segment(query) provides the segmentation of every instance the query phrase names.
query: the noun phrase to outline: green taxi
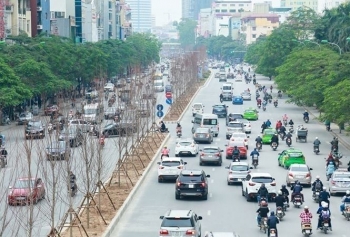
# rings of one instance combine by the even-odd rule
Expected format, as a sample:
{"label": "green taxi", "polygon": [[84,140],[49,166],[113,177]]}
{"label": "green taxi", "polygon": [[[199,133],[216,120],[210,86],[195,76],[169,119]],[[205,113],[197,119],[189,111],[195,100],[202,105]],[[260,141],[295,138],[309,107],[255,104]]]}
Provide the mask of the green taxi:
{"label": "green taxi", "polygon": [[252,108],[249,108],[245,110],[243,114],[243,118],[249,120],[258,120],[258,111],[256,109]]}
{"label": "green taxi", "polygon": [[306,164],[304,155],[303,155],[302,151],[299,150],[294,148],[289,148],[289,149],[282,151],[284,152],[279,153],[278,161],[278,165],[284,167],[284,168],[288,168],[293,164]]}
{"label": "green taxi", "polygon": [[273,135],[277,133],[276,129],[270,128],[268,128],[264,130],[262,137],[262,143],[265,144],[269,144],[271,143],[271,139]]}

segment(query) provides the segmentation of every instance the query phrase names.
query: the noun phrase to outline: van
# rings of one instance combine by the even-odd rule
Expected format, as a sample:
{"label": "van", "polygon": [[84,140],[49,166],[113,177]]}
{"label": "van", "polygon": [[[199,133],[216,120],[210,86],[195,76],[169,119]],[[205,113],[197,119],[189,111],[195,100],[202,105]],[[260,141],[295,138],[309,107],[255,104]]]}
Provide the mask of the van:
{"label": "van", "polygon": [[193,124],[192,129],[192,133],[194,133],[197,128],[200,127],[205,127],[211,129],[212,132],[215,137],[217,137],[219,133],[219,123],[218,116],[214,114],[202,113],[204,114],[196,114],[193,121],[192,122]]}
{"label": "van", "polygon": [[164,92],[164,84],[163,80],[155,80],[154,83],[154,88],[156,92]]}
{"label": "van", "polygon": [[193,118],[196,114],[203,114],[204,110],[204,106],[205,107],[202,103],[194,103],[192,106],[192,114]]}
{"label": "van", "polygon": [[231,101],[232,99],[233,91],[233,87],[231,83],[224,83],[221,89],[222,89],[223,100],[226,101],[224,100]]}
{"label": "van", "polygon": [[104,114],[104,108],[102,104],[96,103],[92,103],[94,104],[88,104],[84,106],[83,117],[83,119],[91,123],[97,124],[102,122]]}

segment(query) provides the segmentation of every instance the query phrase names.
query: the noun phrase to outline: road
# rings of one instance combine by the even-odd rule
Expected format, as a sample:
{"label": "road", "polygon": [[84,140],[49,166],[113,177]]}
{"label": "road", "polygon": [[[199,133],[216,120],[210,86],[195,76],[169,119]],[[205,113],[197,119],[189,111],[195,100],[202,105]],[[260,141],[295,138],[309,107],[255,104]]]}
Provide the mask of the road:
{"label": "road", "polygon": [[[209,180],[209,197],[207,201],[183,199],[175,200],[173,183],[157,183],[157,164],[155,163],[120,222],[116,226],[112,236],[131,237],[150,237],[157,236],[161,222],[159,216],[164,214],[168,209],[191,209],[203,217],[202,224],[202,237],[206,231],[236,231],[241,237],[256,236],[265,236],[259,230],[256,223],[257,202],[246,202],[245,198],[241,196],[241,186],[228,186],[226,182],[227,172],[225,166],[229,165],[229,160],[224,160],[222,167],[214,166],[207,166],[199,167],[198,157],[183,157],[184,161],[188,162],[187,168],[202,169],[211,176]],[[297,148],[301,149],[306,157],[307,164],[313,169],[312,176],[320,175],[326,187],[328,183],[325,179],[325,163],[324,159],[330,148],[328,141],[332,139],[331,135],[325,131],[325,128],[312,118],[306,126],[309,130],[309,141],[305,143],[295,143],[295,137],[292,144]],[[279,102],[279,107],[274,109],[273,105],[268,105],[266,112],[260,111],[260,116],[258,121],[251,122],[253,130],[250,136],[250,147],[254,146],[254,141],[261,130],[260,125],[269,118],[273,124],[286,113],[294,120],[295,125],[302,124],[302,116],[303,110],[294,105],[285,103],[286,98],[281,98]],[[287,148],[286,144],[282,141],[276,152],[266,145],[263,146],[257,171],[271,173],[276,180],[278,188],[285,183],[286,171],[277,164],[277,154]],[[287,212],[285,217],[278,227],[279,236],[301,236],[299,213],[303,210],[292,207]],[[220,84],[217,79],[212,78],[209,84],[199,92],[193,103],[200,102],[206,104],[205,113],[211,113],[211,106],[219,102]],[[350,236],[347,230],[348,222],[340,215],[339,208],[341,197],[331,197],[331,205],[333,228],[332,236],[344,237]],[[306,204],[314,214],[313,223],[315,237],[324,235],[315,230],[317,226],[317,217],[316,212],[318,205],[312,201],[312,193],[310,188],[305,188],[303,192],[305,196]],[[191,111],[187,110],[181,122],[183,129],[183,137],[191,137],[192,117]],[[225,120],[220,118],[220,135],[214,139],[214,144],[224,149],[226,143],[225,134]],[[256,106],[255,101],[245,101],[243,105],[233,105],[229,102],[225,102],[229,107],[229,112],[243,112],[245,107]],[[235,94],[239,94],[249,87],[254,92],[252,83],[248,85],[244,82],[234,82]],[[321,154],[317,156],[313,154],[313,148],[312,141],[318,136],[322,143],[320,148]],[[173,150],[176,139],[174,125],[168,125],[173,135],[167,146]],[[269,86],[272,82],[261,76],[257,76],[258,83]],[[340,151],[344,154],[343,163],[348,162],[349,152],[344,147],[340,146]],[[270,203],[270,207],[275,209],[275,203]]]}
{"label": "road", "polygon": [[[54,223],[58,224],[68,209],[70,200],[67,189],[67,162],[58,161],[53,169],[50,162],[46,160],[45,151],[51,137],[47,135],[43,140],[39,139],[31,141],[25,141],[24,136],[24,132],[25,126],[16,126],[2,132],[6,137],[6,148],[9,153],[8,164],[5,168],[0,170],[0,191],[2,194],[0,198],[0,236],[10,237],[15,236],[21,237],[28,236],[28,226],[32,226],[32,236],[47,236],[50,230],[51,211],[54,207]],[[8,187],[13,185],[16,179],[20,177],[28,177],[30,176],[42,177],[46,187],[46,198],[33,206],[32,212],[29,206],[18,206],[14,207],[8,206],[7,201]],[[93,150],[97,150],[98,144],[96,138],[88,138],[89,149],[84,154],[84,146],[72,148],[71,169],[77,176],[77,185],[81,189],[72,200],[73,207],[75,208],[79,206],[84,196],[86,183],[86,174],[84,170],[86,166],[84,165],[86,157],[92,158],[98,155],[91,155]],[[100,180],[105,180],[110,177],[114,169],[119,158],[118,145],[118,138],[107,138],[105,146],[102,151],[103,167],[103,174]],[[169,107],[165,102],[165,98],[164,93],[157,93],[157,103],[163,103],[165,113]],[[92,159],[91,173],[89,174],[94,177],[94,184],[97,180],[96,166],[96,158]],[[52,188],[56,183],[57,196],[55,205],[52,204],[53,189]],[[48,117],[40,117],[44,124],[48,124]],[[109,122],[104,120],[103,125]],[[30,167],[31,175],[29,173],[29,165]],[[106,100],[105,103],[105,108],[107,108]],[[165,83],[168,80],[164,78]],[[63,113],[67,114],[68,110]],[[151,122],[149,119],[145,121]],[[54,171],[56,175],[53,175]]]}

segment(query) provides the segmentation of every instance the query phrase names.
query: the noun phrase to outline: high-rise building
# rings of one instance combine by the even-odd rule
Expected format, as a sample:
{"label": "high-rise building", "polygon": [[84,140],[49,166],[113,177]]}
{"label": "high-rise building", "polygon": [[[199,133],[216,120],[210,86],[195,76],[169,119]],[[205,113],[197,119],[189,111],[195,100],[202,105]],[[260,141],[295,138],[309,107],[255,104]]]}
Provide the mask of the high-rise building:
{"label": "high-rise building", "polygon": [[198,20],[199,14],[201,9],[210,8],[214,0],[182,0],[182,18],[187,18],[195,20]]}
{"label": "high-rise building", "polygon": [[343,3],[349,3],[350,1],[348,0],[319,0],[318,3],[318,10],[317,8],[318,13],[323,13],[324,10],[329,9],[335,8],[342,4]]}
{"label": "high-rise building", "polygon": [[126,0],[126,3],[130,6],[131,10],[131,18],[132,28],[133,32],[151,32],[152,26],[152,21],[151,4],[151,0]]}
{"label": "high-rise building", "polygon": [[281,7],[285,7],[292,8],[292,11],[294,11],[303,6],[308,7],[314,10],[314,11],[318,11],[318,4],[319,0],[297,0],[299,1],[291,0],[281,0]]}
{"label": "high-rise building", "polygon": [[30,4],[31,10],[31,18],[32,26],[31,24],[32,29],[31,29],[33,37],[37,35],[44,34],[48,35],[51,33],[50,22],[50,1],[42,0],[33,0],[35,1],[31,1],[31,6]]}

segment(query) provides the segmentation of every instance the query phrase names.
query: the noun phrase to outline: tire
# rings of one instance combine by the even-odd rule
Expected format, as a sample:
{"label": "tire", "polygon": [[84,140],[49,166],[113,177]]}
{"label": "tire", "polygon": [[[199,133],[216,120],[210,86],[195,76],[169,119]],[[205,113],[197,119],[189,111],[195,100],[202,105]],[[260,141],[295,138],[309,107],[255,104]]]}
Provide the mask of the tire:
{"label": "tire", "polygon": [[175,194],[175,198],[176,200],[180,200],[180,195],[176,193]]}
{"label": "tire", "polygon": [[222,162],[221,160],[218,164],[218,166],[222,166]]}
{"label": "tire", "polygon": [[202,196],[202,200],[207,200],[208,198],[208,194],[204,194],[206,195]]}
{"label": "tire", "polygon": [[179,155],[177,154],[175,154],[175,157],[179,157]]}
{"label": "tire", "polygon": [[246,201],[249,202],[251,201],[251,199],[248,194],[248,193],[247,189],[245,193]]}
{"label": "tire", "polygon": [[[243,186],[241,190],[241,194],[244,198],[245,196],[245,194],[243,190]],[[229,182],[228,181],[228,183],[229,183]]]}
{"label": "tire", "polygon": [[200,160],[199,165],[199,166],[203,166],[203,164]]}

